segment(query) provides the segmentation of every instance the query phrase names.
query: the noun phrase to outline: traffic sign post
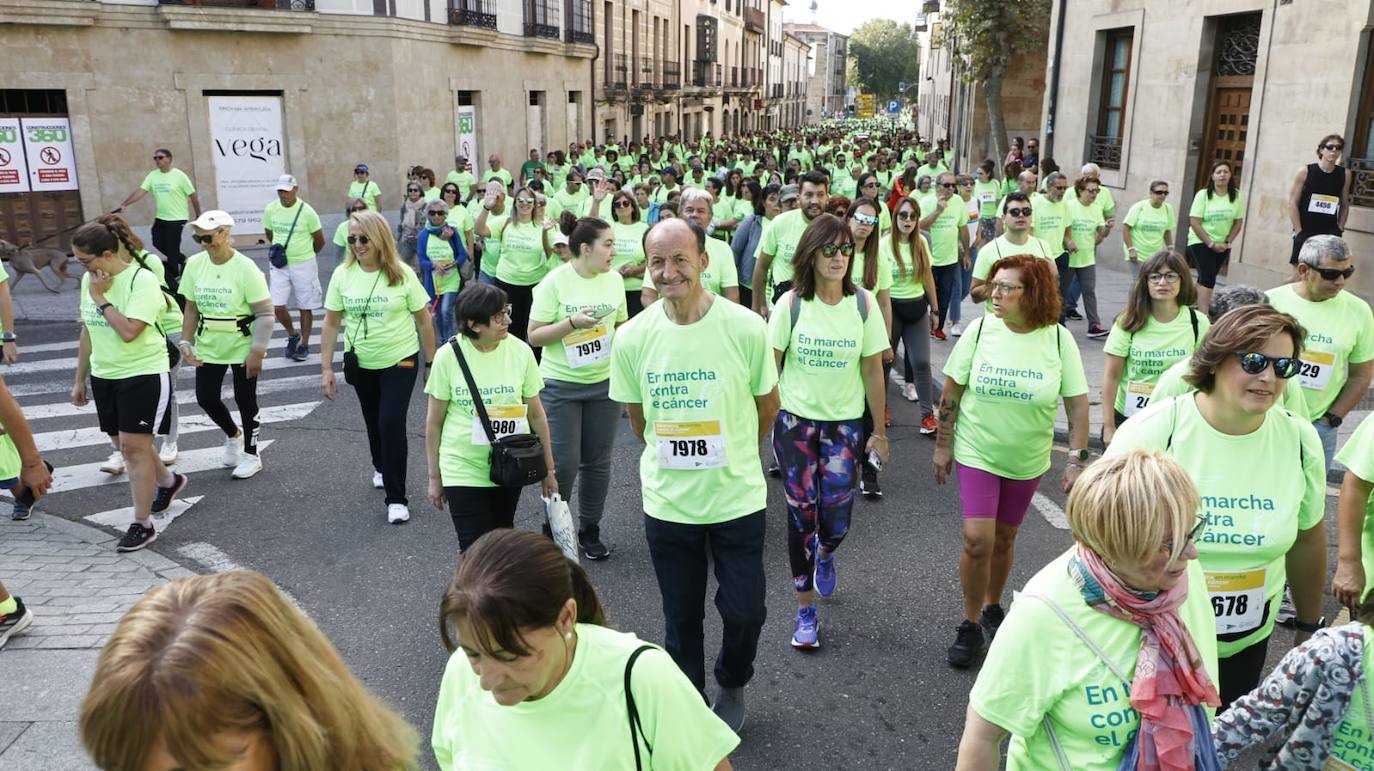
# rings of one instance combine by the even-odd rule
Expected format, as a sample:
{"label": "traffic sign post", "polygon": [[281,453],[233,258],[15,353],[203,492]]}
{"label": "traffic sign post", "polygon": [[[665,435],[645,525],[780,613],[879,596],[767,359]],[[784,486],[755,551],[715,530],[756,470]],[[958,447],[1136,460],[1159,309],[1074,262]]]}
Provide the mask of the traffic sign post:
{"label": "traffic sign post", "polygon": [[896,114],[900,112],[901,108],[900,102],[896,100],[889,100],[887,104],[887,111],[891,114]]}

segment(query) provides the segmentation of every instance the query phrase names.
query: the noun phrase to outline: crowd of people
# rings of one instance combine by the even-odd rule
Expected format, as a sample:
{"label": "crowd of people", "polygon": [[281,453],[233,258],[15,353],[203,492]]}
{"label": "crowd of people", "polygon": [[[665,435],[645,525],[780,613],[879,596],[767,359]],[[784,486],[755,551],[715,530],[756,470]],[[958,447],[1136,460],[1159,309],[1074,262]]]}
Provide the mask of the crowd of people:
{"label": "crowd of people", "polygon": [[[80,358],[71,400],[94,399],[101,429],[117,447],[108,468],[128,473],[136,519],[116,548],[140,550],[157,538],[149,517],[181,495],[170,371],[194,366],[197,403],[225,433],[225,465],[236,479],[259,474],[256,381],[277,323],[287,332],[286,358],[309,357],[314,311],[324,308],[319,350],[323,396],[338,396],[333,351],[344,334],[343,377],[356,394],[388,523],[408,521],[406,416],[417,379],[424,385],[426,498],[452,517],[461,559],[441,605],[440,638],[453,655],[443,678],[431,741],[441,768],[730,768],[763,627],[768,473],[779,478],[786,502],[786,550],[797,601],[790,646],[820,647],[820,599],[838,592],[837,558],[858,496],[878,497],[889,450],[888,382],[920,409],[919,433],[932,438],[932,480],[958,482],[964,544],[958,563],[963,605],[947,660],[956,668],[982,667],[971,693],[958,768],[994,769],[1008,735],[1007,768],[1222,768],[1263,740],[1268,768],[1366,767],[1374,754],[1374,721],[1362,667],[1374,638],[1374,420],[1366,420],[1337,456],[1337,428],[1368,390],[1374,370],[1374,313],[1344,286],[1356,267],[1341,234],[1350,190],[1341,136],[1326,136],[1293,183],[1293,280],[1267,291],[1218,284],[1247,211],[1228,162],[1218,162],[1188,210],[1186,254],[1176,251],[1169,182],[1157,179],[1121,221],[1132,286],[1124,309],[1104,326],[1095,289],[1100,246],[1116,225],[1116,204],[1093,163],[1071,180],[1031,139],[969,174],[952,172],[953,150],[888,123],[847,123],[719,140],[585,143],[530,156],[513,175],[494,154],[480,177],[461,156],[441,187],[433,170],[413,166],[394,224],[377,211],[388,199],[361,163],[342,201],[347,217],[332,238],[342,260],[322,288],[316,257],[326,247],[319,217],[287,174],[264,212],[270,264],[266,274],[233,246],[233,217],[201,206],[165,149],[142,187],[158,201],[154,256],[116,212],[79,228],[71,242],[82,267]],[[209,766],[252,757],[279,768],[403,768],[415,762],[415,733],[350,675],[321,633],[260,574],[234,573],[178,581],[151,591],[128,614],[104,651],[80,718],[83,741],[101,768]],[[609,559],[602,524],[621,415],[639,442],[643,525],[665,617],[662,649],[609,629],[587,572],[575,561]],[[1075,544],[1038,572],[1006,608],[1018,530],[1051,463],[1059,404],[1068,418],[1068,460],[1059,479]],[[52,481],[16,404],[0,389],[0,485],[15,489],[19,519]],[[550,500],[577,491],[576,542],[570,555],[544,535],[511,530],[524,486]],[[1357,621],[1330,629],[1320,610],[1327,590],[1326,474],[1337,457],[1346,469],[1338,511],[1338,562],[1330,590]],[[1094,420],[1080,346],[1070,328],[1082,301],[1088,338],[1105,338],[1102,411]],[[703,619],[708,569],[715,572],[722,634],[708,693]],[[1295,627],[1298,646],[1266,677],[1268,645],[1278,622]],[[33,617],[0,587],[0,645]],[[941,379],[931,373],[931,345],[952,345]],[[186,221],[203,251],[184,259],[177,250]],[[229,370],[239,424],[219,398]],[[964,298],[984,304],[981,316],[961,317]]]}

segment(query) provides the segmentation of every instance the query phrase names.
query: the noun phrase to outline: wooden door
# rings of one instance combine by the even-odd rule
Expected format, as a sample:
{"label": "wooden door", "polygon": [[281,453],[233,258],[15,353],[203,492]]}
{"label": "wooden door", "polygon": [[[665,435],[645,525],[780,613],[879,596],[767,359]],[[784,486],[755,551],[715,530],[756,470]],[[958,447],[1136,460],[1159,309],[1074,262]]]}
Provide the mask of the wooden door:
{"label": "wooden door", "polygon": [[1219,161],[1227,161],[1231,163],[1237,183],[1242,175],[1249,127],[1250,109],[1252,94],[1252,76],[1215,77],[1207,120],[1207,129],[1204,135],[1205,144],[1198,168],[1197,188],[1205,187],[1208,183],[1213,164]]}
{"label": "wooden door", "polygon": [[[69,250],[71,232],[84,221],[79,190],[25,190],[21,192],[0,192],[0,238],[20,246],[36,245]],[[59,91],[40,91],[26,92],[9,90],[0,92],[0,118],[30,119],[67,118],[65,94]],[[17,154],[21,152],[12,145],[6,152]]]}

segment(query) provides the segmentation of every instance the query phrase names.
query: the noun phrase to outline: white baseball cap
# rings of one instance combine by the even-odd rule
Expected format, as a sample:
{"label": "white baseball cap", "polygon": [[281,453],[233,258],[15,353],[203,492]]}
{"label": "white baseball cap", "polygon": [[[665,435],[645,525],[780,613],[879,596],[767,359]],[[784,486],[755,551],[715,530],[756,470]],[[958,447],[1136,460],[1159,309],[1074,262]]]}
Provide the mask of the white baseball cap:
{"label": "white baseball cap", "polygon": [[296,178],[293,176],[288,174],[284,174],[279,177],[275,189],[279,191],[290,191],[298,187]]}
{"label": "white baseball cap", "polygon": [[235,223],[234,219],[228,212],[221,210],[210,210],[204,212],[195,220],[191,223],[193,227],[203,231],[211,231],[226,227],[233,227]]}
{"label": "white baseball cap", "polygon": [[560,231],[555,233],[552,238],[552,245],[569,245],[569,240],[568,236]]}

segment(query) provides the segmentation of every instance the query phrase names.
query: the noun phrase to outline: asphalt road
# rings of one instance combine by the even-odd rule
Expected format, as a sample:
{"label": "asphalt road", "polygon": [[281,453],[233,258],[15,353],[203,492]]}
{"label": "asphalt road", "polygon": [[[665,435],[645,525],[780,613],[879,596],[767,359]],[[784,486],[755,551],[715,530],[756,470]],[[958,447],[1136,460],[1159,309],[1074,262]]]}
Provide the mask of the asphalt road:
{"label": "asphalt road", "polygon": [[[893,456],[882,476],[885,499],[857,501],[849,536],[837,556],[839,589],[820,605],[822,649],[802,653],[788,645],[795,605],[785,548],[786,516],[780,484],[771,479],[767,551],[769,614],[747,699],[749,714],[734,764],[741,769],[839,768],[945,769],[953,766],[973,672],[953,671],[944,660],[960,615],[957,563],[960,546],[960,518],[955,484],[935,486],[929,468],[933,441],[916,433],[917,411],[891,388]],[[263,426],[265,471],[253,480],[233,481],[227,468],[194,472],[184,496],[204,496],[167,528],[150,548],[195,570],[241,565],[267,573],[313,616],[357,674],[428,736],[445,656],[437,630],[438,605],[456,563],[456,541],[450,519],[423,499],[423,394],[418,385],[409,411],[411,522],[387,525],[381,491],[372,490],[365,435],[352,390],[343,386],[339,401],[318,403],[317,357],[308,363],[267,372],[263,384],[289,377],[259,401],[305,417]],[[639,446],[625,423],[618,438],[603,536],[614,548],[612,559],[587,567],[615,626],[657,643],[663,637],[659,598],[643,535],[637,467]],[[0,370],[27,410],[58,410],[66,400],[72,370],[56,362],[74,355],[77,327],[69,323],[20,324],[21,367]],[[33,427],[55,445],[46,455],[59,468],[103,461],[110,449],[59,432],[95,427],[94,413],[35,419]],[[1034,507],[1020,533],[1011,587],[1018,587],[1071,542]],[[129,505],[127,485],[117,482],[57,491],[41,504],[47,512],[75,520]],[[516,526],[537,530],[543,514],[533,487],[524,494]],[[221,446],[222,434],[207,430],[182,436],[181,452]],[[1056,482],[1066,456],[1058,451],[1041,493],[1057,507],[1065,502]],[[707,606],[708,652],[720,639],[714,607]],[[1291,633],[1280,631],[1270,655],[1275,662]],[[1328,521],[1334,567],[1334,498],[1329,499]],[[200,411],[191,403],[183,403],[183,419]],[[39,360],[54,360],[47,368],[24,369]],[[193,387],[184,370],[178,389]],[[271,358],[281,359],[280,345],[274,342]],[[25,353],[37,345],[51,350]]]}

